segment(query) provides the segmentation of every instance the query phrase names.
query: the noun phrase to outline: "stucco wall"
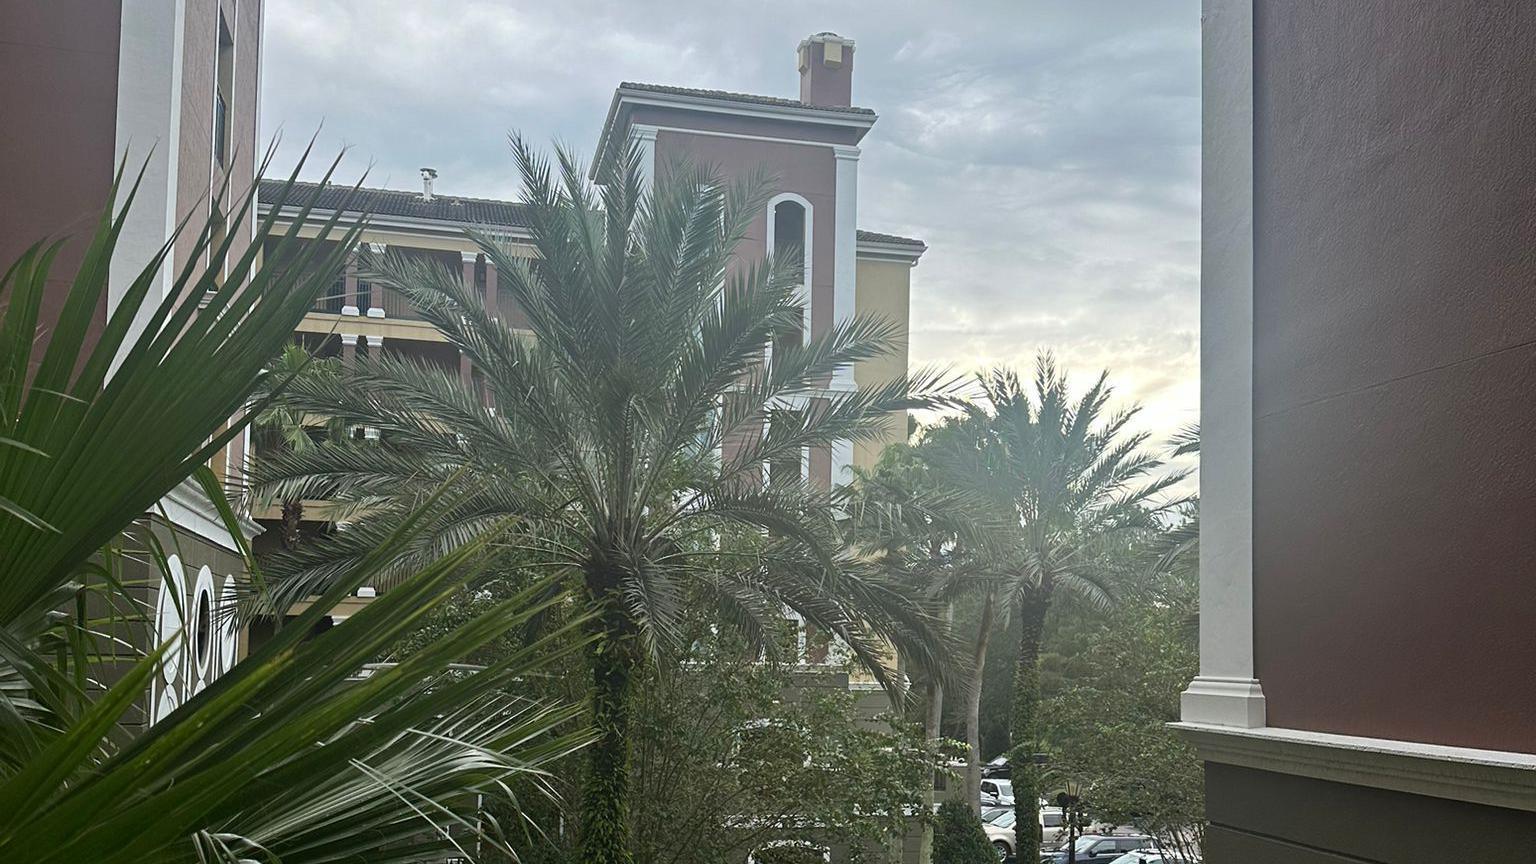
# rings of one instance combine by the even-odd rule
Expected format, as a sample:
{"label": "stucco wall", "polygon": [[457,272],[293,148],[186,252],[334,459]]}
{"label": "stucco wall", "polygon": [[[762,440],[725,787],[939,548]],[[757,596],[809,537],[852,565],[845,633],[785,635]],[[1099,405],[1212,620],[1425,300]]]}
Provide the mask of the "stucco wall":
{"label": "stucco wall", "polygon": [[[858,288],[856,300],[856,314],[865,317],[879,317],[901,324],[902,331],[896,350],[888,355],[859,364],[855,369],[855,381],[860,386],[870,386],[894,380],[907,373],[909,360],[908,328],[910,315],[910,284],[912,268],[908,263],[865,258],[858,259]],[[860,469],[872,468],[885,446],[907,440],[907,412],[893,412],[886,419],[886,435],[878,442],[859,442],[855,444],[853,463]]]}
{"label": "stucco wall", "polygon": [[1255,9],[1254,553],[1255,662],[1272,726],[1536,753],[1536,630],[1536,195],[1536,6],[1522,0],[1358,0],[1347,3],[1259,1]]}
{"label": "stucco wall", "polygon": [[[41,319],[46,324],[56,320],[66,292],[106,200],[112,178],[119,37],[118,3],[95,0],[57,0],[46,2],[0,2],[0,110],[0,214],[0,272],[7,268],[29,245],[46,238],[71,237],[54,262]],[[106,317],[104,296],[100,318]]]}

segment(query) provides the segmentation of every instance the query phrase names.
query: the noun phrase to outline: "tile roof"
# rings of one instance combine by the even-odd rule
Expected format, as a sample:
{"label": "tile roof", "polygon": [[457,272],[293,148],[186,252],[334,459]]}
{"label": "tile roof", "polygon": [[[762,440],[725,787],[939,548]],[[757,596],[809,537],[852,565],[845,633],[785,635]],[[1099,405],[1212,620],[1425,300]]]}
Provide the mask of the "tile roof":
{"label": "tile roof", "polygon": [[872,116],[876,113],[870,108],[851,106],[826,106],[807,103],[798,100],[718,90],[689,88],[636,82],[622,82],[617,89],[625,90],[731,101],[768,106]]}
{"label": "tile roof", "polygon": [[[377,216],[390,216],[483,225],[527,227],[523,204],[508,201],[436,194],[431,201],[422,200],[420,192],[380,189],[363,187],[352,196],[350,210],[365,211]],[[350,192],[350,187],[334,183],[323,188],[314,183],[298,182],[289,199],[298,202],[320,190],[315,205],[318,209],[333,210],[340,206]],[[284,180],[263,179],[259,191],[259,200],[269,202],[280,193]]]}
{"label": "tile roof", "polygon": [[[492,225],[510,227],[527,227],[523,204],[511,201],[443,195],[435,195],[432,201],[424,201],[418,192],[363,187],[351,199],[351,212],[365,211],[374,215],[426,219],[480,225]],[[332,184],[322,188],[316,183],[296,182],[290,200],[299,203],[318,190],[320,194],[314,205],[319,209],[333,210],[340,206],[350,190],[346,186]],[[924,247],[924,241],[860,229],[857,233],[857,241]],[[263,179],[259,191],[259,200],[268,204],[280,193],[285,180]]]}
{"label": "tile roof", "polygon": [[857,232],[857,241],[862,242],[881,243],[895,245],[905,245],[917,247],[926,247],[925,242],[918,239],[860,229]]}

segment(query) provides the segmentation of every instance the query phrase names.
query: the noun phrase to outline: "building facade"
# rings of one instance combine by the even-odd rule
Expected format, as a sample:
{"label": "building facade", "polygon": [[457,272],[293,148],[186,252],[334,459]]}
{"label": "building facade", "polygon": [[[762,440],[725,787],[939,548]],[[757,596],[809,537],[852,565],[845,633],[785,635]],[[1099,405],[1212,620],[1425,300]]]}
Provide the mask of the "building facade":
{"label": "building facade", "polygon": [[[602,161],[634,145],[642,152],[642,172],[648,184],[678,164],[711,164],[728,180],[761,171],[773,177],[770,200],[749,228],[737,255],[741,262],[760,262],[767,254],[803,256],[803,294],[809,315],[801,334],[807,339],[860,314],[896,321],[903,334],[896,352],[840,371],[808,400],[905,375],[911,272],[927,248],[921,241],[858,229],[858,144],[878,119],[874,111],[850,105],[854,42],[827,33],[805,39],[798,52],[802,96],[792,99],[629,83],[617,87],[592,161],[594,178]],[[525,325],[518,308],[500,287],[496,268],[465,233],[471,228],[491,235],[516,254],[533,255],[521,205],[514,202],[435,194],[432,185],[437,173],[425,168],[420,191],[365,189],[352,197],[342,223],[368,218],[361,242],[455,269],[484,301],[489,311],[515,330]],[[301,325],[300,341],[318,354],[349,361],[361,352],[388,351],[458,370],[467,387],[479,387],[472,366],[391,287],[360,281],[355,264]],[[852,480],[854,467],[870,468],[885,445],[907,439],[907,417],[902,411],[889,416],[882,440],[809,450],[794,469],[804,479],[823,488]],[[300,184],[297,201],[319,193],[317,215],[328,216],[341,206],[346,191]],[[317,521],[326,515],[325,501],[305,502],[304,512]],[[254,516],[272,526],[281,515],[272,508],[258,508]],[[262,187],[269,200],[283,184],[270,180]],[[290,208],[277,210],[281,230],[295,211]],[[262,214],[273,212],[270,202],[261,204]]]}
{"label": "building facade", "polygon": [[[0,147],[0,262],[10,263],[36,241],[70,236],[55,262],[43,303],[41,340],[56,317],[102,210],[110,205],[113,172],[122,165],[128,187],[142,170],[141,186],[116,247],[106,298],[97,319],[103,326],[140,270],[167,241],[178,223],[188,219],[192,236],[179,239],[146,302],[144,315],[166,295],[176,272],[186,267],[223,267],[223,262],[190,260],[197,232],[213,213],[213,198],[228,180],[227,202],[250,191],[257,157],[257,113],[263,7],[260,0],[3,0],[0,4]],[[181,602],[159,588],[158,574],[141,572],[145,604],[154,612],[150,642],[184,630],[186,637],[154,685],[147,709],[151,717],[162,716],[233,663],[238,645],[232,629],[218,625],[215,609],[233,601],[234,577],[243,571],[236,544],[205,495],[188,483],[162,501],[163,513],[148,520],[164,541],[175,540],[171,577]],[[246,442],[237,440],[209,466],[222,478],[239,472]],[[232,243],[235,257],[248,249],[249,235]],[[254,537],[256,524],[243,526]]]}
{"label": "building facade", "polygon": [[1183,727],[1206,761],[1210,862],[1401,862],[1504,857],[1536,841],[1536,447],[1536,53],[1536,6],[1516,0],[1480,3],[1364,1],[1346,4],[1205,0],[1202,293],[1201,670],[1183,698]]}

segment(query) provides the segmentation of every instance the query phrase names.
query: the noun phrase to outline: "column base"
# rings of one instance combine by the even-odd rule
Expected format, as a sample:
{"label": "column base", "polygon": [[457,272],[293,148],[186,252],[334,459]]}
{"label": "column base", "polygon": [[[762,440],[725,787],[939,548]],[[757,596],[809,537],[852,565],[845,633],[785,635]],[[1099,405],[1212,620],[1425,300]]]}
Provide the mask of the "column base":
{"label": "column base", "polygon": [[376,307],[371,307],[366,310],[366,317],[382,319],[386,317],[385,312],[382,308]]}
{"label": "column base", "polygon": [[346,305],[342,307],[341,314],[345,316],[359,316],[360,312],[359,307],[352,305]]}
{"label": "column base", "polygon": [[1266,727],[1265,698],[1258,680],[1212,676],[1198,676],[1181,695],[1181,721],[1188,723],[1196,723],[1252,729]]}

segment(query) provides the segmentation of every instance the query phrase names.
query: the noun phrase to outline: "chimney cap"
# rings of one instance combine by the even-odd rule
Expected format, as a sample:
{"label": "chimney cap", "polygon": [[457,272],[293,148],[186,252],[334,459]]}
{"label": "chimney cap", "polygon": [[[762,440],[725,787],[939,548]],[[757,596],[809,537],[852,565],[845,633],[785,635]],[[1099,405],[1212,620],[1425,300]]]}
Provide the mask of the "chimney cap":
{"label": "chimney cap", "polygon": [[852,38],[843,37],[831,31],[821,31],[805,38],[801,43],[799,47],[804,47],[814,43],[835,43],[840,44],[851,49],[855,46],[855,42]]}
{"label": "chimney cap", "polygon": [[437,169],[429,167],[424,167],[420,169],[423,186],[421,197],[423,201],[430,201],[434,199],[433,188],[433,182],[438,175]]}

